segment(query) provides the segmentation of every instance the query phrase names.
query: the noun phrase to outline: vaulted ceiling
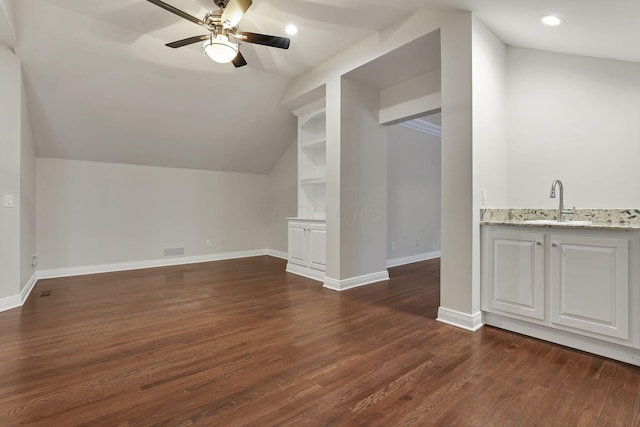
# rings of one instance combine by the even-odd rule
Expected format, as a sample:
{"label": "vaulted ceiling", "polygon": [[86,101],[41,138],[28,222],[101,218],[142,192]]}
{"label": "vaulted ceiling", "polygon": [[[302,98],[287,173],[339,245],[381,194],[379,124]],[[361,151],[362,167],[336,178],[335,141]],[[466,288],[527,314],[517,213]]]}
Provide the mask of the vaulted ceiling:
{"label": "vaulted ceiling", "polygon": [[[635,0],[393,0],[255,0],[240,24],[242,30],[284,36],[284,25],[294,22],[300,29],[287,51],[243,43],[241,50],[250,65],[236,70],[231,64],[217,64],[203,56],[198,44],[173,50],[163,44],[203,33],[203,29],[144,0],[0,0],[0,43],[13,47],[23,64],[28,103],[38,156],[48,157],[256,173],[267,173],[297,136],[294,115],[277,107],[285,90],[295,78],[379,30],[394,25],[419,9],[471,10],[508,44],[563,52],[640,62],[640,52],[636,42],[640,37],[640,2]],[[211,0],[164,0],[198,18],[216,8]],[[560,28],[544,28],[537,19],[542,14],[558,14],[568,22]]]}

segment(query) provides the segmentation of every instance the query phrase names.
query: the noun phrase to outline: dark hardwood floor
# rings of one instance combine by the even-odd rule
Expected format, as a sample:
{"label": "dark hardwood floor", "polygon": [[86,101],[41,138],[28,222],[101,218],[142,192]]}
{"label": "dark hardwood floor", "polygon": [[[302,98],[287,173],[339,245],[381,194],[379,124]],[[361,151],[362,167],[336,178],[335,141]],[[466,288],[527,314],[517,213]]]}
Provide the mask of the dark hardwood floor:
{"label": "dark hardwood floor", "polygon": [[246,259],[40,281],[23,308],[0,313],[0,425],[91,426],[203,425],[208,426],[339,426],[343,425],[420,426],[553,426],[640,425],[640,368],[488,327],[473,334],[435,321],[439,300],[439,262],[434,260],[391,269],[391,280],[341,293],[324,290],[318,282],[285,273],[285,262],[268,256]]}

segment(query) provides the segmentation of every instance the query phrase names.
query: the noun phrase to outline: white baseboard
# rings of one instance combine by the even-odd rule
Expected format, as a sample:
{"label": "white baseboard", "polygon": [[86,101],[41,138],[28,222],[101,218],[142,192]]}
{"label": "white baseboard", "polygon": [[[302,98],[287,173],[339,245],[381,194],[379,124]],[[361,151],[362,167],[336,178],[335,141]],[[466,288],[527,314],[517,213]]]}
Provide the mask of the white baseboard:
{"label": "white baseboard", "polygon": [[12,309],[17,308],[22,306],[29,296],[35,285],[38,279],[38,273],[34,272],[32,276],[24,287],[19,294],[7,297],[0,299],[0,312],[6,311]]}
{"label": "white baseboard", "polygon": [[341,280],[325,277],[323,287],[331,290],[342,291],[382,281],[389,280],[389,275],[387,270],[370,274]]}
{"label": "white baseboard", "polygon": [[266,250],[257,250],[223,253],[198,256],[170,258],[113,264],[109,264],[68,268],[53,269],[36,271],[19,294],[0,299],[0,312],[15,308],[21,307],[26,301],[39,279],[46,279],[112,272],[188,264],[235,259],[266,255],[287,259],[287,254],[279,251]]}
{"label": "white baseboard", "polygon": [[485,323],[489,325],[528,336],[584,351],[617,360],[637,366],[640,366],[640,350],[611,342],[608,342],[574,333],[548,327],[543,325],[539,325],[529,322],[498,315],[493,313],[484,313]]}
{"label": "white baseboard", "polygon": [[479,329],[483,326],[483,318],[481,310],[474,314],[463,313],[440,306],[438,310],[437,321],[473,332]]}
{"label": "white baseboard", "polygon": [[292,273],[298,275],[311,279],[323,282],[326,274],[322,271],[312,269],[301,266],[288,262],[286,268],[286,272]]}
{"label": "white baseboard", "polygon": [[22,303],[20,299],[20,295],[13,295],[8,297],[2,298],[0,300],[0,312],[20,307]]}
{"label": "white baseboard", "polygon": [[35,271],[26,285],[22,290],[20,293],[20,297],[21,305],[23,305],[26,301],[34,288],[39,278],[39,275],[37,271]]}
{"label": "white baseboard", "polygon": [[288,253],[286,252],[270,249],[267,250],[267,255],[278,258],[286,260],[288,260]]}
{"label": "white baseboard", "polygon": [[267,255],[267,249],[263,250],[255,250],[213,254],[198,256],[180,257],[140,261],[123,263],[98,265],[56,269],[44,270],[38,271],[38,279],[44,279],[103,273],[150,268],[180,265],[207,262],[250,257]]}
{"label": "white baseboard", "polygon": [[436,251],[432,252],[420,254],[411,256],[398,258],[387,260],[387,268],[399,266],[413,263],[423,261],[429,260],[441,257],[441,251]]}

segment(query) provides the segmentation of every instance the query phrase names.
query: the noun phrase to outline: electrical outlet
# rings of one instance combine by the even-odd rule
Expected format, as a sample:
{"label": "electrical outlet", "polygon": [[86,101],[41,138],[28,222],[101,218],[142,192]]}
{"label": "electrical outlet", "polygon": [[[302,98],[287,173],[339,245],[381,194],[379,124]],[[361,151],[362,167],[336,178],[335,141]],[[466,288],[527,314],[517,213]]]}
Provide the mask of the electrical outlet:
{"label": "electrical outlet", "polygon": [[395,242],[391,242],[391,250],[395,250],[396,248],[396,244]]}
{"label": "electrical outlet", "polygon": [[211,247],[212,245],[212,241],[210,240],[206,240],[206,245],[207,247]]}
{"label": "electrical outlet", "polygon": [[37,266],[38,260],[38,256],[34,254],[33,254],[31,258],[31,265],[33,266]]}
{"label": "electrical outlet", "polygon": [[419,247],[420,245],[420,240],[418,239],[416,239],[416,247]]}

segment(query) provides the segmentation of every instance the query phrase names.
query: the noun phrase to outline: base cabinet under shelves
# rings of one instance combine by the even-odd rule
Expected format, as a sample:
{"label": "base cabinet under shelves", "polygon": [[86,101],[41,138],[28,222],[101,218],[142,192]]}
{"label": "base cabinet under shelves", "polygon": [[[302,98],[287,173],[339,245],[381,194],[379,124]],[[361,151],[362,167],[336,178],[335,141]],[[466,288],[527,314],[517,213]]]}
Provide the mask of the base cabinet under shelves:
{"label": "base cabinet under shelves", "polygon": [[[630,263],[632,248],[638,248],[638,239],[635,234],[627,236],[622,232],[586,232],[582,230],[567,230],[507,227],[482,227],[482,264],[481,307],[484,312],[492,314],[484,318],[512,318],[523,324],[538,326],[581,336],[626,347],[638,348],[640,343],[637,322],[637,311],[640,307],[637,278],[637,260]],[[495,326],[503,327],[501,322]]]}
{"label": "base cabinet under shelves", "polygon": [[324,281],[326,266],[326,225],[324,221],[311,221],[289,220],[288,227],[288,249],[289,256],[287,266],[287,271],[317,280]]}

